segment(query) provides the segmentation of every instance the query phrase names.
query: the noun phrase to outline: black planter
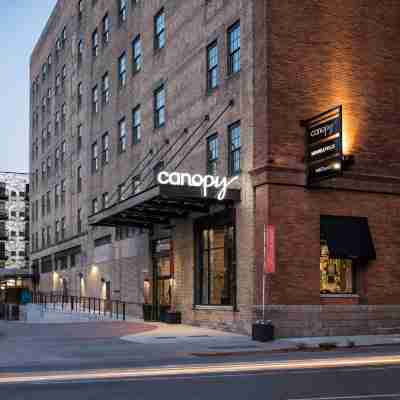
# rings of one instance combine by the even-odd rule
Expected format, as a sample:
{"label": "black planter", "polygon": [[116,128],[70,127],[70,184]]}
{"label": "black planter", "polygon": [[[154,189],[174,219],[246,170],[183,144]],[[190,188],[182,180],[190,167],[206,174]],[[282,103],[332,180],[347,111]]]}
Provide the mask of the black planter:
{"label": "black planter", "polygon": [[180,324],[181,322],[181,313],[179,312],[175,312],[168,311],[165,315],[165,322],[171,324]]}
{"label": "black planter", "polygon": [[256,323],[252,325],[252,339],[257,341],[264,342],[270,341],[274,340],[274,326],[271,324]]}

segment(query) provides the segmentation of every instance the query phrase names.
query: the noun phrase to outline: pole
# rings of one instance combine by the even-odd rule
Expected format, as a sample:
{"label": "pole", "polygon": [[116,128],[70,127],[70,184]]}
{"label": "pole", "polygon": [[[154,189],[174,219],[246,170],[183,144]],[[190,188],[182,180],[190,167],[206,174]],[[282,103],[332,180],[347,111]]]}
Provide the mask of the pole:
{"label": "pole", "polygon": [[265,274],[266,268],[266,226],[264,223],[263,232],[263,261],[262,280],[262,314],[263,322],[265,322],[265,300],[266,272]]}

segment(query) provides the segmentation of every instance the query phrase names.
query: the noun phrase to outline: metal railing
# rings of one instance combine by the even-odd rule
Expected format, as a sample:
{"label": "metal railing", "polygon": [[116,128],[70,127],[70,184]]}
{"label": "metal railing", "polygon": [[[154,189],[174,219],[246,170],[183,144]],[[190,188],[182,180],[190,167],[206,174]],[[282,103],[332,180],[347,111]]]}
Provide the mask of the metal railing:
{"label": "metal railing", "polygon": [[87,313],[90,315],[108,317],[111,319],[121,320],[125,321],[126,319],[127,306],[126,302],[117,300],[109,300],[91,297],[67,296],[61,294],[47,293],[48,294],[38,292],[33,294],[32,303],[43,305],[45,310],[53,311],[68,312]]}

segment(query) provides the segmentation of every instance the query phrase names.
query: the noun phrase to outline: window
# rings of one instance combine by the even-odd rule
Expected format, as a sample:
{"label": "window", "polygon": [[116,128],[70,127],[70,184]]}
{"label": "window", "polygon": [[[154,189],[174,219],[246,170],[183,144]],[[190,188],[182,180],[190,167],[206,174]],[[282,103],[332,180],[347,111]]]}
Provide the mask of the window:
{"label": "window", "polygon": [[92,146],[92,173],[93,173],[97,172],[99,168],[98,151],[98,146],[96,141]]}
{"label": "window", "polygon": [[81,124],[79,124],[77,130],[77,151],[80,152],[82,148],[82,139],[83,125]]}
{"label": "window", "polygon": [[64,27],[62,31],[61,38],[62,48],[65,48],[65,46],[67,38],[66,27]]}
{"label": "window", "polygon": [[212,175],[216,175],[217,173],[218,151],[218,136],[219,135],[215,134],[207,138],[207,174]]}
{"label": "window", "polygon": [[102,20],[102,41],[104,46],[106,46],[110,41],[110,19],[108,13],[106,13]]}
{"label": "window", "polygon": [[155,128],[159,128],[165,125],[165,92],[164,85],[162,85],[154,91],[154,126]]}
{"label": "window", "polygon": [[133,177],[132,178],[132,194],[136,194],[140,192],[140,176],[138,175]]}
{"label": "window", "polygon": [[79,0],[78,5],[78,17],[79,21],[81,21],[83,16],[83,0]]}
{"label": "window", "polygon": [[50,86],[47,91],[47,100],[46,98],[47,106],[47,112],[50,113],[51,109],[51,104],[52,90]]}
{"label": "window", "polygon": [[141,42],[140,35],[139,35],[133,40],[132,45],[132,50],[133,58],[132,69],[133,73],[135,73],[139,72],[141,68],[142,60]]}
{"label": "window", "polygon": [[78,56],[78,66],[81,66],[83,59],[83,49],[84,45],[83,44],[83,40],[79,40],[78,45],[78,53],[77,58]]}
{"label": "window", "polygon": [[126,86],[126,54],[125,52],[119,57],[118,62],[118,75],[119,87],[122,88]]}
{"label": "window", "polygon": [[97,198],[96,198],[92,200],[92,213],[94,214],[98,212],[99,211],[98,206],[98,202]]}
{"label": "window", "polygon": [[64,65],[62,69],[61,83],[61,87],[64,88],[65,86],[66,79],[67,73],[66,66]]}
{"label": "window", "polygon": [[42,228],[42,238],[41,236],[42,242],[42,247],[43,249],[46,245],[46,229],[44,228]]}
{"label": "window", "polygon": [[240,173],[241,169],[241,142],[240,127],[240,123],[238,122],[228,127],[228,131],[229,139],[228,137],[229,149],[229,175],[236,175]]}
{"label": "window", "polygon": [[207,51],[207,89],[212,90],[218,86],[219,77],[218,60],[218,48],[216,40],[215,42],[208,46]]}
{"label": "window", "polygon": [[56,220],[55,223],[55,241],[56,243],[59,242],[60,238],[60,224],[59,220]]}
{"label": "window", "polygon": [[46,63],[42,65],[42,81],[44,82],[46,78],[47,70],[47,65]]}
{"label": "window", "polygon": [[236,73],[240,71],[240,22],[236,22],[228,31],[228,74],[232,74]]}
{"label": "window", "polygon": [[82,83],[81,81],[78,85],[77,94],[77,102],[78,110],[80,110],[82,106],[83,96],[83,88]]}
{"label": "window", "polygon": [[107,133],[105,133],[102,137],[102,164],[103,166],[109,163],[110,159],[109,139],[109,134]]}
{"label": "window", "polygon": [[77,171],[77,191],[79,194],[82,190],[82,170],[81,166],[78,166]]}
{"label": "window", "polygon": [[48,68],[48,72],[50,72],[52,67],[52,56],[51,52],[48,56],[47,60]]}
{"label": "window", "polygon": [[141,120],[140,109],[140,105],[139,105],[133,109],[132,114],[132,144],[136,144],[140,141],[141,137]]}
{"label": "window", "polygon": [[16,217],[16,211],[11,211],[11,217]]}
{"label": "window", "polygon": [[105,73],[102,78],[102,101],[103,105],[107,105],[110,101],[110,85],[109,74],[107,73]]}
{"label": "window", "polygon": [[102,194],[102,209],[104,209],[108,207],[109,197],[108,193],[107,192]]}
{"label": "window", "polygon": [[42,131],[41,142],[41,147],[43,153],[45,150],[46,143],[46,139],[47,133],[45,129],[43,127]]}
{"label": "window", "polygon": [[50,214],[51,212],[51,196],[50,198],[51,194],[49,190],[46,194],[46,202],[47,214]]}
{"label": "window", "polygon": [[60,74],[57,74],[55,80],[55,94],[57,95],[59,94],[59,90],[61,85],[61,78]]}
{"label": "window", "polygon": [[61,203],[63,207],[65,205],[65,201],[66,187],[65,180],[63,180],[65,179],[61,180]]}
{"label": "window", "polygon": [[81,209],[78,209],[77,212],[77,232],[78,234],[82,233],[82,217],[81,213],[82,215]]}
{"label": "window", "polygon": [[59,166],[60,158],[60,150],[58,146],[55,151],[55,170],[58,170]]}
{"label": "window", "polygon": [[47,226],[47,245],[50,246],[51,244],[51,227],[49,226]]}
{"label": "window", "polygon": [[61,126],[63,131],[65,129],[66,119],[66,113],[67,113],[66,109],[66,105],[65,102],[62,106],[61,111]]}
{"label": "window", "polygon": [[162,49],[165,45],[165,14],[164,9],[161,9],[154,19],[154,27],[155,31],[154,34],[154,46],[155,50],[157,50]]}
{"label": "window", "polygon": [[42,118],[44,118],[44,113],[45,115],[47,101],[46,96],[43,96],[42,101]]}
{"label": "window", "polygon": [[98,89],[97,84],[92,90],[92,112],[93,114],[97,114],[99,110],[99,102]]}
{"label": "window", "polygon": [[98,39],[98,31],[96,28],[92,34],[92,53],[93,57],[97,57],[98,55],[99,50],[98,47],[99,46]]}
{"label": "window", "polygon": [[121,24],[126,21],[127,17],[127,0],[118,0],[119,19],[119,23]]}
{"label": "window", "polygon": [[44,181],[46,176],[46,163],[43,161],[41,165],[42,169],[42,181]]}
{"label": "window", "polygon": [[47,159],[47,178],[50,178],[51,174],[51,159],[50,155]]}
{"label": "window", "polygon": [[51,124],[52,123],[48,122],[47,127],[47,145],[48,147],[51,143]]}
{"label": "window", "polygon": [[119,121],[118,126],[119,137],[118,140],[118,149],[120,153],[125,152],[126,150],[127,139],[126,132],[126,120],[127,119],[123,118]]}
{"label": "window", "polygon": [[58,209],[59,205],[61,191],[60,193],[60,185],[58,184],[55,185],[54,194],[54,203],[55,209]]}
{"label": "window", "polygon": [[195,280],[195,303],[201,305],[235,305],[236,290],[235,275],[236,270],[235,251],[235,228],[233,218],[227,213],[215,214],[212,219],[202,219],[195,223],[195,230],[197,249]]}
{"label": "window", "polygon": [[43,218],[45,216],[46,206],[45,199],[45,195],[42,195],[41,198],[41,212]]}
{"label": "window", "polygon": [[64,167],[64,164],[66,160],[66,143],[64,140],[61,145],[61,166]]}
{"label": "window", "polygon": [[61,222],[61,240],[64,240],[66,236],[66,230],[65,217],[62,217]]}
{"label": "window", "polygon": [[57,135],[59,134],[61,118],[61,114],[60,111],[57,111],[55,115],[55,135]]}
{"label": "window", "polygon": [[350,259],[346,259],[330,258],[328,246],[326,240],[321,240],[320,249],[320,294],[351,294],[355,293],[355,274],[354,261]]}

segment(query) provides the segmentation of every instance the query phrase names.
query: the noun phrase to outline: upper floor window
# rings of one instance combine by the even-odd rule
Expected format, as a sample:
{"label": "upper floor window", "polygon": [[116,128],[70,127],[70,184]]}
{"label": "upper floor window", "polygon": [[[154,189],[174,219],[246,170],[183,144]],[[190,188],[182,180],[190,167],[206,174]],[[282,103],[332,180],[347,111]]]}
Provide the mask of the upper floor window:
{"label": "upper floor window", "polygon": [[236,22],[233,26],[229,28],[228,33],[228,74],[232,74],[236,73],[240,71],[240,22]]}
{"label": "upper floor window", "polygon": [[57,171],[59,167],[60,157],[60,149],[58,146],[55,151],[55,168]]}
{"label": "upper floor window", "polygon": [[61,144],[61,164],[63,167],[66,160],[66,141],[64,140]]}
{"label": "upper floor window", "polygon": [[229,153],[228,157],[229,161],[229,175],[236,175],[240,173],[241,169],[241,143],[240,126],[240,122],[235,123],[229,126],[228,131],[229,139],[228,137],[229,147]]}
{"label": "upper floor window", "polygon": [[64,27],[62,31],[61,38],[62,47],[65,48],[66,40],[67,40],[67,36],[66,27]]}
{"label": "upper floor window", "polygon": [[165,90],[164,85],[162,85],[154,91],[154,126],[155,128],[159,128],[165,125]]}
{"label": "upper floor window", "polygon": [[56,73],[55,84],[55,94],[57,95],[59,94],[59,90],[61,85],[61,77],[59,73],[57,75]]}
{"label": "upper floor window", "polygon": [[48,72],[50,72],[52,67],[52,56],[51,52],[48,56],[47,61],[48,68]]}
{"label": "upper floor window", "polygon": [[99,110],[99,100],[98,89],[97,84],[92,90],[92,112],[93,114],[97,114]]}
{"label": "upper floor window", "polygon": [[97,142],[96,142],[92,144],[92,173],[97,172],[99,168],[99,161],[98,146]]}
{"label": "upper floor window", "polygon": [[62,69],[62,74],[61,85],[63,89],[65,87],[65,83],[67,74],[66,65],[64,65]]}
{"label": "upper floor window", "polygon": [[79,124],[77,130],[77,150],[79,153],[82,148],[82,141],[83,125],[81,124]]}
{"label": "upper floor window", "polygon": [[165,45],[165,14],[164,9],[161,9],[156,15],[154,18],[154,46],[155,50],[162,49]]}
{"label": "upper floor window", "polygon": [[132,65],[133,73],[140,71],[142,63],[142,57],[141,42],[140,35],[139,35],[133,40],[132,45],[133,63]]}
{"label": "upper floor window", "polygon": [[218,151],[218,136],[219,135],[215,134],[207,138],[207,174],[210,175],[216,175],[217,173]]}
{"label": "upper floor window", "polygon": [[109,103],[110,99],[110,83],[109,74],[107,73],[105,73],[102,78],[102,101],[103,105],[107,105]]}
{"label": "upper floor window", "polygon": [[207,47],[207,89],[210,90],[216,88],[218,85],[219,78],[218,57],[218,46],[216,41]]}
{"label": "upper floor window", "polygon": [[121,23],[125,22],[127,18],[127,0],[118,0],[118,4],[119,22]]}
{"label": "upper floor window", "polygon": [[132,114],[132,143],[135,144],[139,142],[141,138],[141,120],[140,105],[139,105],[133,109]]}
{"label": "upper floor window", "polygon": [[83,53],[84,47],[83,40],[79,40],[78,45],[78,65],[80,66],[82,63],[83,57]]}
{"label": "upper floor window", "polygon": [[97,57],[99,49],[98,50],[99,45],[98,40],[98,32],[97,27],[92,34],[92,53],[93,57]]}
{"label": "upper floor window", "polygon": [[78,166],[77,171],[77,191],[79,194],[82,190],[82,170],[81,166]]}
{"label": "upper floor window", "polygon": [[102,209],[104,209],[108,207],[109,199],[109,194],[106,192],[102,194]]}
{"label": "upper floor window", "polygon": [[106,13],[102,21],[102,31],[103,45],[107,45],[109,43],[110,39],[110,18],[108,14],[109,13]]}
{"label": "upper floor window", "polygon": [[119,135],[118,142],[118,149],[120,153],[125,152],[126,150],[127,139],[126,132],[126,120],[127,119],[123,118],[119,121],[118,126]]}
{"label": "upper floor window", "polygon": [[55,135],[58,135],[60,127],[61,118],[61,114],[60,111],[57,111],[55,115],[55,125],[54,123],[55,129]]}
{"label": "upper floor window", "polygon": [[83,88],[82,83],[81,81],[78,85],[77,96],[77,102],[78,110],[80,110],[82,106],[83,98]]}
{"label": "upper floor window", "polygon": [[97,198],[96,198],[92,200],[92,213],[94,213],[94,214],[98,212],[99,210],[98,206],[98,202]]}
{"label": "upper floor window", "polygon": [[119,86],[120,88],[125,87],[126,83],[126,54],[125,52],[119,57],[118,62],[118,76]]}
{"label": "upper floor window", "polygon": [[107,133],[105,133],[102,137],[102,164],[103,166],[109,163],[110,159],[109,139],[109,134]]}
{"label": "upper floor window", "polygon": [[82,211],[83,210],[79,209],[77,211],[77,232],[78,234],[82,233]]}
{"label": "upper floor window", "polygon": [[82,20],[84,7],[83,4],[83,0],[79,0],[78,3],[78,18],[80,22],[81,18]]}
{"label": "upper floor window", "polygon": [[66,110],[66,106],[65,102],[62,106],[61,111],[61,123],[62,129],[65,129],[66,120],[67,108]]}
{"label": "upper floor window", "polygon": [[61,180],[61,204],[64,205],[65,203],[66,186],[65,180],[63,180],[65,179]]}

